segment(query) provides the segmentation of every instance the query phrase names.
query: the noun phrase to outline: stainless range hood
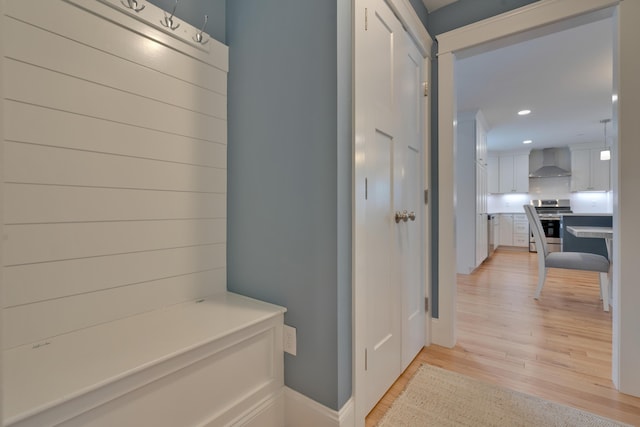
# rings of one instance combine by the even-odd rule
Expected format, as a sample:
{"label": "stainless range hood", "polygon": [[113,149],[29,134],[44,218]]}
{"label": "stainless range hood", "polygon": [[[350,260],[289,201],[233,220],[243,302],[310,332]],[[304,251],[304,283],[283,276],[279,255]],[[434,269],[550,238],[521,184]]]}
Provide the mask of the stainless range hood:
{"label": "stainless range hood", "polygon": [[571,172],[556,165],[556,161],[555,150],[557,149],[551,148],[547,148],[542,150],[543,158],[543,165],[528,175],[531,178],[565,177],[570,176]]}

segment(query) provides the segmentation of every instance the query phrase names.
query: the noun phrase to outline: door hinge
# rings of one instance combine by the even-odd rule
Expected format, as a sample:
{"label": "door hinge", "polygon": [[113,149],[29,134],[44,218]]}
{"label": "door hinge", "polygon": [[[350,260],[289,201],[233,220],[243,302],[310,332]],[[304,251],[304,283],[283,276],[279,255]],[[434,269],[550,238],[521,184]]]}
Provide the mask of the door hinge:
{"label": "door hinge", "polygon": [[369,30],[368,29],[368,10],[369,9],[365,8],[365,31]]}
{"label": "door hinge", "polygon": [[424,81],[426,82],[423,82],[423,93],[424,97],[428,97],[428,82]]}
{"label": "door hinge", "polygon": [[365,372],[368,368],[368,359],[367,350],[365,347],[365,360],[364,366]]}
{"label": "door hinge", "polygon": [[365,178],[365,200],[368,200],[368,180],[369,179]]}
{"label": "door hinge", "polygon": [[424,202],[426,206],[428,203],[428,191],[430,190],[426,189],[424,191]]}
{"label": "door hinge", "polygon": [[425,297],[425,312],[429,312],[429,301],[428,297]]}

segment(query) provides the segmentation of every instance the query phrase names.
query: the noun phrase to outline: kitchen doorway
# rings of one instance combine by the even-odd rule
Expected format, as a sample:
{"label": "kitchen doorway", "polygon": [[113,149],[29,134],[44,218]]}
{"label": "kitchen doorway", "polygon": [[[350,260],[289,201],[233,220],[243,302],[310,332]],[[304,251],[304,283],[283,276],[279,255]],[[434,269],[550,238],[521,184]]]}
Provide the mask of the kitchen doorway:
{"label": "kitchen doorway", "polygon": [[448,143],[455,140],[455,118],[456,114],[455,101],[456,84],[454,72],[457,54],[472,50],[477,53],[542,35],[601,19],[603,13],[612,16],[617,2],[601,0],[587,4],[573,1],[569,7],[559,8],[556,2],[543,2],[468,26],[460,31],[454,31],[439,36],[439,162],[440,168],[439,172],[440,194],[438,215],[440,219],[439,263],[439,306],[440,318],[433,325],[433,342],[452,348],[457,339],[455,306],[457,302],[455,272],[455,255],[453,218],[455,214],[454,172],[452,168],[454,155],[453,144]]}

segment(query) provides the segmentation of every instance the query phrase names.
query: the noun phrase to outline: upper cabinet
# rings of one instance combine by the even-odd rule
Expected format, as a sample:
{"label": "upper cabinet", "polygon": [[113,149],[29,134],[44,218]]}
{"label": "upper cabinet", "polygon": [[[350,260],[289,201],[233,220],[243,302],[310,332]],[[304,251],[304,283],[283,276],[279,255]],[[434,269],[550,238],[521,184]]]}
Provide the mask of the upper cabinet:
{"label": "upper cabinet", "polygon": [[487,155],[486,140],[487,134],[486,121],[480,111],[457,114],[457,130],[455,163],[456,167],[456,191],[457,207],[456,211],[457,257],[458,273],[469,274],[487,257],[488,242],[487,227],[487,187],[488,183],[487,170]]}
{"label": "upper cabinet", "polygon": [[481,165],[485,167],[487,166],[487,132],[488,126],[484,117],[480,111],[478,111],[475,117],[476,146],[476,162]]}
{"label": "upper cabinet", "polygon": [[500,193],[527,193],[529,190],[529,162],[528,153],[525,154],[505,155],[499,157],[499,187]]}
{"label": "upper cabinet", "polygon": [[571,165],[572,169],[571,182],[571,191],[575,192],[580,191],[610,191],[610,160],[600,160],[600,153],[601,147],[585,146],[571,146]]}
{"label": "upper cabinet", "polygon": [[488,189],[488,193],[493,194],[500,193],[499,167],[499,157],[490,155],[487,160],[487,171]]}
{"label": "upper cabinet", "polygon": [[497,155],[493,155],[488,158],[488,191],[495,194],[506,193],[527,193],[529,190],[529,152],[521,153],[508,153]]}

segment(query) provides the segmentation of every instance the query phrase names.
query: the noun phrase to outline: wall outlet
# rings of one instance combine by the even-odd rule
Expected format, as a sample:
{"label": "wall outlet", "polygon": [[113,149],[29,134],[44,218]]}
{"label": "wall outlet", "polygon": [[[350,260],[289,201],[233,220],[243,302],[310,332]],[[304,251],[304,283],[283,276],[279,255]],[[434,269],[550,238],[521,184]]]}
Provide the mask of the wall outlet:
{"label": "wall outlet", "polygon": [[296,357],[297,351],[296,332],[296,328],[289,326],[285,324],[283,327],[283,343],[284,351]]}

